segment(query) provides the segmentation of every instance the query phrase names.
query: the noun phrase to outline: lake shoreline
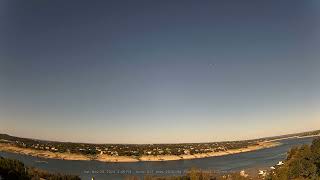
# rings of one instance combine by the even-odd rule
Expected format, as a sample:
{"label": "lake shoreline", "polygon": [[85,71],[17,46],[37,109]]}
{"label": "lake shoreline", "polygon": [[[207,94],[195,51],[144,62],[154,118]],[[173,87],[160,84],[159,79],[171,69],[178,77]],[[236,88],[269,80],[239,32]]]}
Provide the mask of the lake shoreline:
{"label": "lake shoreline", "polygon": [[115,163],[119,162],[131,162],[162,161],[188,160],[204,158],[222,156],[241,153],[254,151],[273,147],[281,145],[281,143],[273,141],[272,142],[268,141],[258,142],[258,145],[249,146],[245,148],[235,149],[225,151],[217,152],[205,153],[190,155],[179,155],[181,156],[173,155],[159,155],[155,156],[151,155],[145,155],[140,157],[122,156],[113,156],[102,154],[104,155],[87,155],[71,153],[63,153],[55,152],[25,148],[18,147],[13,145],[4,143],[0,143],[0,151],[15,153],[36,157],[48,159],[70,160],[89,161],[93,160],[103,162],[111,162]]}
{"label": "lake shoreline", "polygon": [[320,134],[315,134],[317,135],[313,135],[301,136],[292,136],[283,138],[279,138],[270,140],[266,140],[269,142],[275,142],[283,140],[292,139],[297,138],[295,139],[307,138],[320,137]]}

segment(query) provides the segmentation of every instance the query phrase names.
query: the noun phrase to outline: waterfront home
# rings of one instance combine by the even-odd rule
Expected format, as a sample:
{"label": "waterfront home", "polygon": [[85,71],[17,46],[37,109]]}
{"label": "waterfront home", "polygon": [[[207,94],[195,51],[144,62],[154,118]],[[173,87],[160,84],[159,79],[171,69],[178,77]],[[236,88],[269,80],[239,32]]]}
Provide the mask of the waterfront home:
{"label": "waterfront home", "polygon": [[240,176],[245,177],[245,178],[249,176],[248,175],[243,169],[241,172],[240,170]]}
{"label": "waterfront home", "polygon": [[111,155],[116,156],[118,156],[118,152],[117,151],[113,151],[112,150]]}
{"label": "waterfront home", "polygon": [[265,177],[266,175],[266,171],[264,170],[259,170],[258,176],[259,175]]}
{"label": "waterfront home", "polygon": [[280,166],[284,164],[282,161],[279,161],[277,164],[277,166]]}

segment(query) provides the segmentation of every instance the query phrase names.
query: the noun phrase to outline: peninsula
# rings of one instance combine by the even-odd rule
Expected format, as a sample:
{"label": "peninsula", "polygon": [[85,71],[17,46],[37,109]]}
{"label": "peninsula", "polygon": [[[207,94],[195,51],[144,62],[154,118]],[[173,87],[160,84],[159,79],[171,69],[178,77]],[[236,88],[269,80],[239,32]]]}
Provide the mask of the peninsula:
{"label": "peninsula", "polygon": [[150,161],[160,161],[181,160],[201,158],[226,155],[252,151],[268,148],[280,145],[279,140],[287,138],[298,138],[310,136],[320,136],[320,130],[317,131],[313,131],[287,135],[250,140],[236,141],[215,142],[207,143],[194,143],[172,144],[98,144],[80,143],[60,142],[40,140],[26,138],[16,137],[5,134],[0,134],[0,151],[16,153],[28,155],[42,158],[46,158],[68,160],[95,160],[105,162],[127,162]]}

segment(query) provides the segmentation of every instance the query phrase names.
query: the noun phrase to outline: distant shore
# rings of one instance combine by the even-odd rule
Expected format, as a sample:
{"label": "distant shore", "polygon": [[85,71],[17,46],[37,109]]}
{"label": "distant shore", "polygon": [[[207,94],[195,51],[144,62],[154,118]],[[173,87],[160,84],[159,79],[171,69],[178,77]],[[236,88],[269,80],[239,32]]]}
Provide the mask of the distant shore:
{"label": "distant shore", "polygon": [[282,143],[274,141],[264,141],[257,144],[259,145],[254,145],[246,147],[247,148],[234,149],[223,151],[217,152],[205,153],[190,155],[159,155],[155,156],[151,155],[144,155],[139,157],[127,156],[112,156],[104,154],[100,155],[87,155],[71,153],[65,153],[53,152],[41,150],[36,150],[27,148],[23,148],[15,146],[10,144],[0,143],[0,151],[16,153],[33,156],[36,157],[52,159],[69,160],[83,160],[87,161],[94,160],[104,162],[129,162],[152,161],[162,161],[183,160],[194,159],[211,157],[242,153],[243,152],[248,152],[278,146]]}
{"label": "distant shore", "polygon": [[283,138],[279,138],[270,140],[266,140],[269,142],[273,142],[283,140],[297,138],[303,138],[316,137],[320,137],[320,134],[315,134],[317,135],[313,135],[299,136],[292,136]]}

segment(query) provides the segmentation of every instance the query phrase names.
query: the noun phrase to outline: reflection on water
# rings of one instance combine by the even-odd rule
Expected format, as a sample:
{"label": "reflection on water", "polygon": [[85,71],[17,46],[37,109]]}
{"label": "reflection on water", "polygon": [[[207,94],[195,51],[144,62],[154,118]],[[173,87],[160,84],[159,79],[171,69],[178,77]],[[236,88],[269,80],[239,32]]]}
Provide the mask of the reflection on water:
{"label": "reflection on water", "polygon": [[142,176],[146,174],[161,175],[177,175],[185,173],[185,171],[193,167],[200,168],[206,170],[212,170],[225,172],[232,171],[238,171],[243,169],[262,168],[266,169],[280,161],[286,157],[286,153],[291,147],[306,144],[311,144],[313,138],[303,138],[299,139],[290,139],[279,141],[283,144],[272,148],[237,154],[217,157],[212,157],[200,159],[174,161],[158,162],[144,162],[122,163],[107,163],[95,161],[72,161],[48,159],[39,158],[12,153],[0,152],[1,156],[20,160],[27,165],[44,169],[49,171],[80,175],[81,179],[89,179],[93,176],[97,179],[122,179],[127,175],[137,175]]}

